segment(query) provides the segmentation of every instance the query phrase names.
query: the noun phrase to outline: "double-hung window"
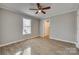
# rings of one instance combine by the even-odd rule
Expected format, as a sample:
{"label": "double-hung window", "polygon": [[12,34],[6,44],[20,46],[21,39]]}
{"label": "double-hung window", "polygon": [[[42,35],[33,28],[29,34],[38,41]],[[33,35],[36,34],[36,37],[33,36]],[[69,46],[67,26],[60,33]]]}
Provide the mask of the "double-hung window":
{"label": "double-hung window", "polygon": [[23,18],[23,35],[27,34],[31,34],[31,19],[29,19]]}

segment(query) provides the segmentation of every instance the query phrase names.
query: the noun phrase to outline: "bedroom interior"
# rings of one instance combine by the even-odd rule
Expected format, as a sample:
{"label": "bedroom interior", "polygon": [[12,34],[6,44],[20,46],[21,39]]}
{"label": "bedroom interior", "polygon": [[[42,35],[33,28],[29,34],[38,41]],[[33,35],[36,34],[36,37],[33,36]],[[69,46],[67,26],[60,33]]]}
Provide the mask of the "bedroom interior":
{"label": "bedroom interior", "polygon": [[0,55],[79,55],[79,3],[0,3]]}

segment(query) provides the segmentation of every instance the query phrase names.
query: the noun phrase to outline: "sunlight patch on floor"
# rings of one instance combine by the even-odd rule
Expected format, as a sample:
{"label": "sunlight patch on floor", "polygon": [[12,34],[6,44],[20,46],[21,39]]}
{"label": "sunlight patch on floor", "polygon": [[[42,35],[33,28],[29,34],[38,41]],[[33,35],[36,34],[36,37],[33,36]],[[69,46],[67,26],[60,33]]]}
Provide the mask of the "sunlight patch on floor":
{"label": "sunlight patch on floor", "polygon": [[31,47],[28,47],[28,48],[24,50],[23,55],[31,55]]}

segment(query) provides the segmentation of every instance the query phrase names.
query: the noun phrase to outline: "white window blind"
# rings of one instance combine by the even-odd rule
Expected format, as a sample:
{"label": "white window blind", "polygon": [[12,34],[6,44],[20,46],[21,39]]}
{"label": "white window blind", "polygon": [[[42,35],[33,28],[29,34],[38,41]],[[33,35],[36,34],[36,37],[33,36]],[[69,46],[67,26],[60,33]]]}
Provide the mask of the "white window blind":
{"label": "white window blind", "polygon": [[31,20],[29,19],[23,18],[23,35],[27,34],[31,34]]}

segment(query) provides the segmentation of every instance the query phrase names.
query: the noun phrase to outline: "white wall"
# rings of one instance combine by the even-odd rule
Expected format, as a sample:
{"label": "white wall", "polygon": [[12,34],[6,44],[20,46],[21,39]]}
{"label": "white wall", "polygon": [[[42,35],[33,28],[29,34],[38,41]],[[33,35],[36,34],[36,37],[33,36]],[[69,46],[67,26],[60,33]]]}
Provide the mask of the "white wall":
{"label": "white wall", "polygon": [[[0,30],[0,41],[2,37],[1,36],[1,27]],[[0,13],[0,19],[1,17],[1,11]],[[0,22],[0,28],[1,26],[1,20]],[[0,42],[1,44],[1,40]]]}
{"label": "white wall", "polygon": [[46,20],[41,19],[40,22],[40,36],[44,36],[44,21]]}
{"label": "white wall", "polygon": [[71,13],[61,14],[63,15],[52,16],[50,20],[50,38],[52,39],[56,39],[57,40],[69,42],[73,43],[76,42],[76,12],[69,12]]}
{"label": "white wall", "polygon": [[[0,9],[0,44],[3,44],[12,42],[20,40],[25,39],[36,36],[40,35],[39,34],[39,22],[41,22],[37,19],[34,19],[34,18],[21,15],[10,11],[4,9]],[[32,34],[28,35],[24,35],[22,34],[23,28],[22,30],[23,26],[23,22],[22,21],[23,17],[27,18],[32,19]]]}
{"label": "white wall", "polygon": [[79,9],[77,12],[77,40],[76,47],[79,48]]}

